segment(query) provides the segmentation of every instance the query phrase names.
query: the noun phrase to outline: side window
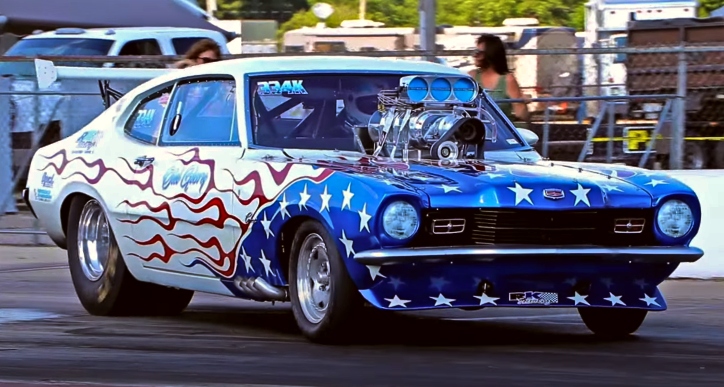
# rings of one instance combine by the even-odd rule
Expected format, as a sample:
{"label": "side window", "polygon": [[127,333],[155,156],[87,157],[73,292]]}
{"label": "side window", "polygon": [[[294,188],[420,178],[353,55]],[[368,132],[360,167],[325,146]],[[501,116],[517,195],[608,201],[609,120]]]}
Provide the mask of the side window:
{"label": "side window", "polygon": [[124,129],[127,135],[140,141],[155,145],[159,136],[170,95],[172,89],[172,85],[150,95],[141,101],[127,122]]}
{"label": "side window", "polygon": [[121,49],[119,52],[119,56],[133,56],[156,55],[163,55],[158,42],[156,39],[142,39],[140,40],[135,40],[127,42]]}
{"label": "side window", "polygon": [[[118,55],[121,56],[161,56],[162,52],[158,42],[156,39],[141,39],[127,42],[121,49]],[[122,62],[117,63],[115,67],[124,68],[162,68],[166,67],[162,60],[152,62],[145,60],[144,61]]]}
{"label": "side window", "polygon": [[160,141],[160,145],[239,145],[235,80],[231,79],[203,79],[179,83],[173,96],[170,105],[168,118],[165,122]]}
{"label": "side window", "polygon": [[205,38],[201,37],[185,37],[181,38],[173,38],[171,41],[175,51],[177,55],[185,55],[186,53],[191,47],[194,44],[198,41]]}

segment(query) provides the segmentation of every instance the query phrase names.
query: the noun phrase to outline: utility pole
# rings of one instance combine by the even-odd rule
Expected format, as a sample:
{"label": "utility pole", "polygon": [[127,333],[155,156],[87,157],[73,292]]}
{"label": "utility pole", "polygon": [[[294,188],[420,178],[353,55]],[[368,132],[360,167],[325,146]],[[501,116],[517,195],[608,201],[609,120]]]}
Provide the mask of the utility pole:
{"label": "utility pole", "polygon": [[424,55],[426,61],[435,62],[436,38],[436,0],[419,0],[419,20],[420,25],[419,32],[421,49],[431,54]]}
{"label": "utility pole", "polygon": [[206,4],[207,12],[210,16],[214,16],[214,12],[218,9],[216,0],[206,0]]}
{"label": "utility pole", "polygon": [[360,0],[359,7],[359,20],[365,20],[366,14],[366,0]]}

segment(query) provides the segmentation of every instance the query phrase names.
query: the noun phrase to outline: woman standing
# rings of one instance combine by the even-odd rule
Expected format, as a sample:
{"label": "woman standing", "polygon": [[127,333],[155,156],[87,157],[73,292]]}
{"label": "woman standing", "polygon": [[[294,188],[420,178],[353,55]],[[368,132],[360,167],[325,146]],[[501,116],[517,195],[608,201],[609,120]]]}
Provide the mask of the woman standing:
{"label": "woman standing", "polygon": [[184,59],[176,63],[175,67],[180,68],[184,68],[196,65],[214,62],[221,60],[221,51],[219,45],[214,41],[210,39],[202,39],[193,44],[184,57]]}
{"label": "woman standing", "polygon": [[[468,74],[476,79],[483,89],[487,90],[492,99],[496,101],[506,99],[525,99],[516,78],[509,70],[505,47],[500,37],[490,34],[483,34],[477,40],[477,49],[474,54],[476,69],[471,70]],[[499,106],[511,121],[523,121],[528,122],[530,118],[526,103],[497,102]]]}

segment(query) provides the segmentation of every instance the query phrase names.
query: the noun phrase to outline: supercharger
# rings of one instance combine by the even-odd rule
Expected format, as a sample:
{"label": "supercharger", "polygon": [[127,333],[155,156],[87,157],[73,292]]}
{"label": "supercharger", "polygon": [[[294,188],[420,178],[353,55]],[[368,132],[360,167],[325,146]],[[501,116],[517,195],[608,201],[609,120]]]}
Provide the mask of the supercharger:
{"label": "supercharger", "polygon": [[483,108],[478,84],[471,77],[461,76],[408,76],[401,78],[399,88],[381,91],[378,96],[378,111],[371,116],[367,129],[371,138],[375,143],[374,154],[403,159],[421,159],[450,160],[468,158],[483,159],[485,140],[496,141],[497,133],[495,119]]}

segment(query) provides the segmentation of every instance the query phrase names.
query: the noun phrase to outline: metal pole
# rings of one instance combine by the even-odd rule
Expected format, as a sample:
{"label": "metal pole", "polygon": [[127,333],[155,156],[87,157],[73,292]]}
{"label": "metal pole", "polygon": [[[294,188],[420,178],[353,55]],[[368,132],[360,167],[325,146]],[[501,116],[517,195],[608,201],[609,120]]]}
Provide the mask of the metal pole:
{"label": "metal pole", "polygon": [[209,15],[214,16],[214,12],[218,9],[216,0],[206,0],[206,10]]}
{"label": "metal pole", "polygon": [[684,135],[686,129],[686,97],[687,75],[687,54],[683,51],[684,45],[683,40],[679,47],[681,50],[678,55],[678,73],[677,96],[676,103],[674,109],[674,119],[673,126],[671,131],[672,137],[670,145],[669,165],[669,169],[683,169]]}
{"label": "metal pole", "polygon": [[359,20],[365,20],[366,14],[366,0],[360,0],[359,7]]}
{"label": "metal pole", "polygon": [[425,61],[435,62],[436,34],[436,0],[419,0],[420,36],[420,43],[421,49],[427,53],[432,53],[432,55],[425,55]]}
{"label": "metal pole", "polygon": [[[10,212],[11,213],[17,211],[13,198],[13,159],[11,130],[10,109],[10,105],[11,95],[0,95],[0,186],[0,197],[2,201],[0,216]],[[3,77],[0,80],[0,88],[3,90],[9,90],[13,78]]]}

